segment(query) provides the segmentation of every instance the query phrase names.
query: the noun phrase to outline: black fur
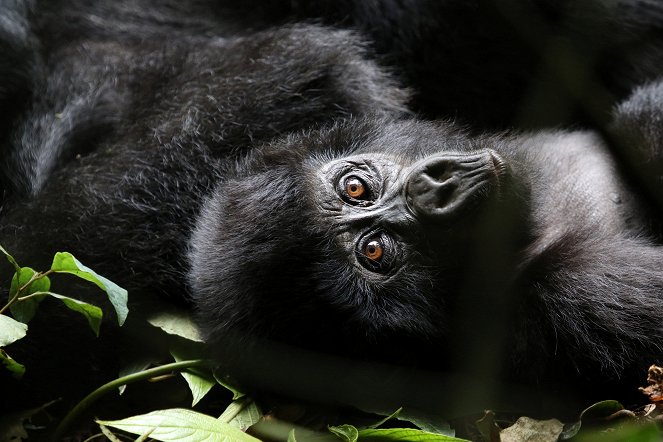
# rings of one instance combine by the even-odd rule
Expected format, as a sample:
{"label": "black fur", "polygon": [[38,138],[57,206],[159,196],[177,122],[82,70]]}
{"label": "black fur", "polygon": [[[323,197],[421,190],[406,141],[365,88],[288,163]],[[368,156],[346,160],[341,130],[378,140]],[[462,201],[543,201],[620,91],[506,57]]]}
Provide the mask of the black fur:
{"label": "black fur", "polygon": [[[602,386],[633,388],[647,365],[660,359],[663,280],[658,220],[623,179],[599,136],[583,132],[546,132],[522,135],[470,136],[448,123],[424,123],[407,116],[408,94],[368,57],[362,39],[352,32],[308,24],[265,29],[294,18],[317,18],[365,28],[389,63],[396,66],[417,90],[416,109],[433,114],[473,116],[484,126],[513,121],[526,98],[517,83],[543,62],[522,46],[531,39],[516,36],[509,17],[492,22],[494,8],[485,2],[419,2],[410,16],[395,2],[357,2],[348,17],[325,2],[304,10],[286,8],[281,16],[260,3],[246,20],[261,31],[247,30],[224,2],[191,1],[184,17],[180,2],[15,2],[0,12],[0,88],[3,198],[0,239],[22,264],[45,269],[54,251],[69,250],[86,264],[128,288],[135,308],[149,295],[164,294],[193,304],[210,344],[218,344],[227,333],[252,334],[335,353],[428,364],[427,368],[471,371],[544,387],[559,382],[589,398],[604,399]],[[432,213],[421,213],[401,196],[430,201],[430,196],[411,179],[395,178],[383,186],[396,203],[379,213],[352,210],[340,204],[332,163],[348,155],[367,155],[383,176],[413,175],[446,162],[461,170],[467,153],[477,153],[467,179],[481,176],[477,189],[435,196]],[[652,78],[659,46],[640,45],[642,35],[659,33],[660,8],[655,1],[618,2],[632,14],[601,13],[591,31],[624,24],[627,30],[599,47],[595,34],[581,55],[601,49],[595,65],[622,58],[632,42],[638,49],[620,71],[605,71],[608,96],[589,106],[603,121],[615,96],[627,95],[634,84]],[[99,343],[75,341],[83,360],[72,358],[68,341],[51,342],[69,329],[40,332],[38,325],[14,355],[30,367],[24,386],[45,379],[51,391],[38,386],[22,395],[74,393],[70,386],[87,390],[116,373],[112,354],[87,356]],[[655,125],[663,109],[655,80],[619,106],[612,128],[618,140],[633,140],[653,165],[644,181],[660,180],[660,137]],[[355,252],[355,234],[365,231],[397,233],[388,273],[380,273]],[[579,14],[544,1],[534,2],[541,17],[556,25],[537,39],[537,46],[564,34],[566,13],[583,23],[597,10]],[[32,342],[48,346],[56,366],[37,363],[44,355]],[[442,196],[461,207],[442,220],[435,214],[447,208]],[[556,97],[557,86],[544,89],[544,97]],[[371,21],[378,4],[385,6],[383,15]],[[578,26],[570,34],[571,48],[578,39]],[[89,379],[80,376],[88,364],[93,369]],[[490,45],[505,36],[504,45]]]}
{"label": "black fur", "polygon": [[610,105],[626,97],[633,87],[658,76],[662,34],[663,8],[658,0],[621,0],[613,2],[587,0],[580,3],[568,0],[499,1],[491,0],[327,0],[313,1],[273,0],[191,0],[184,2],[145,0],[140,1],[92,2],[85,0],[36,1],[35,32],[45,50],[69,41],[116,39],[135,43],[157,35],[175,39],[179,36],[245,35],[258,30],[304,20],[358,30],[365,36],[380,62],[390,67],[414,92],[410,106],[426,116],[454,118],[480,129],[512,126],[536,128],[562,124],[605,123],[610,116]]}
{"label": "black fur", "polygon": [[[295,26],[238,37],[201,36],[197,27],[170,36],[171,28],[141,24],[141,35],[125,36],[124,29],[60,37],[31,47],[39,76],[8,69],[0,74],[7,81],[35,82],[22,107],[13,108],[9,126],[3,134],[3,168],[7,192],[2,209],[1,243],[23,264],[39,269],[49,268],[53,252],[68,249],[82,261],[130,290],[133,310],[143,302],[141,295],[165,293],[174,298],[185,298],[188,243],[201,203],[225,170],[255,144],[293,130],[357,114],[399,115],[405,111],[406,93],[372,62],[365,59],[362,41],[352,33],[313,26]],[[99,353],[115,336],[107,329],[99,342],[91,338],[82,323],[47,321],[48,317],[61,317],[57,306],[45,304],[39,314],[44,328],[32,323],[29,340],[12,346],[12,355],[29,367],[16,403],[5,405],[16,408],[22,399],[33,405],[65,394],[68,401],[79,399],[83,393],[116,376],[118,362],[111,348]],[[36,34],[43,32],[38,23],[50,14],[37,9],[33,29]],[[2,280],[8,283],[10,266],[2,266]],[[42,348],[50,348],[46,365]],[[86,295],[77,288],[71,296]]]}
{"label": "black fur", "polygon": [[[405,356],[434,369],[476,370],[468,362],[482,363],[480,369],[513,381],[545,386],[563,384],[595,399],[629,389],[634,392],[648,365],[661,359],[663,331],[659,319],[663,311],[663,251],[657,238],[660,234],[640,201],[619,176],[617,166],[598,137],[589,133],[550,132],[530,135],[470,138],[451,126],[410,121],[396,123],[371,119],[339,124],[322,131],[293,135],[256,151],[220,182],[205,203],[192,242],[190,283],[201,323],[211,343],[235,329],[311,348],[389,359]],[[439,221],[428,221],[385,197],[369,207],[348,208],[319,189],[322,181],[336,178],[318,173],[331,161],[362,156],[379,163],[382,154],[394,159],[398,170],[439,155],[479,152],[483,149],[493,149],[504,159],[505,170],[495,199],[482,202],[486,195],[474,195],[473,203]],[[345,244],[363,233],[383,229],[396,238],[394,268],[385,273],[365,268]],[[403,192],[402,181],[386,180],[379,194]],[[609,390],[596,390],[609,380],[615,381]],[[390,174],[388,166],[379,175]]]}
{"label": "black fur", "polygon": [[656,78],[660,72],[663,7],[658,0],[581,1],[557,0],[323,0],[314,2],[286,0],[269,1],[249,0],[242,3],[218,1],[222,17],[230,17],[246,26],[266,26],[298,20],[320,20],[326,23],[359,29],[367,35],[382,62],[392,67],[414,91],[412,107],[427,116],[453,118],[477,128],[500,128],[512,126],[538,128],[562,124],[604,124],[610,116],[610,105],[628,95],[630,89],[644,81]]}

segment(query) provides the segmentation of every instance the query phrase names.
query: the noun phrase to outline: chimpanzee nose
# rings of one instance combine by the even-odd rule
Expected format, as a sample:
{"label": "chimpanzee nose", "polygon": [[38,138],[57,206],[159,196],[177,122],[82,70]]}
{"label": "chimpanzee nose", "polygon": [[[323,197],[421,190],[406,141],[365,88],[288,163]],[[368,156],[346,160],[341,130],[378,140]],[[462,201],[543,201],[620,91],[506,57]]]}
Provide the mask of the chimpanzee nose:
{"label": "chimpanzee nose", "polygon": [[498,176],[502,167],[502,161],[498,155],[491,150],[486,149],[478,153],[466,154],[439,154],[428,157],[414,165],[406,180],[406,184],[404,189],[406,202],[409,208],[415,215],[433,220],[446,221],[458,215],[474,203],[482,200],[482,196],[490,194],[489,190],[498,180]]}

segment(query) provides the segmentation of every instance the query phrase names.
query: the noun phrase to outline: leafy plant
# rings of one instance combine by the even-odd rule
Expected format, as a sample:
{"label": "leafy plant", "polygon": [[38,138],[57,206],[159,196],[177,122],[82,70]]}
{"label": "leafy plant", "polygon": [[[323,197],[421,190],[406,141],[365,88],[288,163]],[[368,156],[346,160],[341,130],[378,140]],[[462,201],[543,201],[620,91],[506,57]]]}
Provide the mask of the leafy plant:
{"label": "leafy plant", "polygon": [[[170,408],[117,420],[99,420],[100,432],[111,440],[125,440],[114,435],[112,431],[120,430],[138,435],[137,441],[153,440],[253,442],[266,439],[293,442],[323,442],[418,441],[463,442],[440,416],[409,414],[400,409],[370,425],[360,425],[352,421],[325,429],[324,425],[315,430],[282,420],[272,410],[264,414],[258,403],[238,389],[223,373],[215,372],[211,361],[205,360],[202,340],[189,312],[172,310],[160,305],[155,307],[145,319],[147,326],[160,330],[159,342],[168,342],[165,354],[151,360],[129,360],[123,376],[96,389],[71,410],[51,436],[52,440],[60,440],[75,424],[79,416],[101,397],[122,387],[140,381],[153,380],[179,372],[191,392],[192,408],[218,384],[232,393],[232,398],[218,418],[209,415],[209,408],[203,413],[182,408]],[[51,291],[51,274],[70,274],[94,284],[106,293],[117,314],[118,324],[123,325],[128,313],[126,291],[82,264],[71,253],[61,252],[55,254],[51,267],[44,272],[21,266],[3,247],[0,251],[14,268],[6,303],[0,309],[0,360],[6,369],[19,378],[26,370],[5,351],[4,347],[24,338],[29,330],[28,323],[35,315],[42,300],[48,297],[58,300],[71,310],[84,316],[93,332],[98,336],[103,312],[97,306]],[[558,421],[537,421],[524,417],[509,426],[498,426],[493,416],[476,423],[482,441],[500,442],[528,440],[629,441],[647,442],[660,440],[661,430],[652,418],[631,419],[623,424],[612,419],[597,427],[592,425],[597,418],[612,417],[625,410],[616,401],[604,401],[586,409],[577,421],[564,426]],[[36,409],[9,418],[9,425],[27,419]],[[24,427],[19,424],[20,433],[10,433],[26,437]],[[172,357],[174,362],[162,363]],[[216,407],[210,414],[217,414]],[[164,364],[155,367],[156,362]]]}
{"label": "leafy plant", "polygon": [[116,312],[119,325],[123,325],[128,313],[127,301],[128,297],[127,291],[82,264],[72,254],[65,252],[59,252],[55,254],[51,267],[45,271],[37,271],[32,268],[20,266],[13,256],[0,246],[0,251],[14,268],[15,272],[11,280],[7,302],[0,310],[0,359],[5,367],[17,377],[21,377],[25,371],[25,367],[13,359],[3,348],[27,336],[29,321],[34,317],[41,302],[44,298],[49,297],[56,299],[63,303],[67,308],[84,316],[95,335],[99,334],[103,312],[99,307],[77,299],[51,292],[51,281],[49,276],[53,274],[71,274],[96,285],[106,293]]}

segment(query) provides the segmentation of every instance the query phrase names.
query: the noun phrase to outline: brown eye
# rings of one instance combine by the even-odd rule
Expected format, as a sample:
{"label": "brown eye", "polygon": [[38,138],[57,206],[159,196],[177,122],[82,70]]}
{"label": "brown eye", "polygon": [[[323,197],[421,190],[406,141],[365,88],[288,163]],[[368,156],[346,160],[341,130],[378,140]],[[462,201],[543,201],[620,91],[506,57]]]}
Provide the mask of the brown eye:
{"label": "brown eye", "polygon": [[379,238],[375,238],[366,243],[364,250],[364,255],[373,261],[379,262],[383,255],[384,251],[384,247],[381,240]]}
{"label": "brown eye", "polygon": [[355,199],[360,200],[366,197],[367,191],[366,187],[363,181],[356,177],[352,176],[345,179],[344,185],[345,193],[351,198]]}
{"label": "brown eye", "polygon": [[394,267],[399,255],[397,243],[391,235],[383,231],[372,231],[360,238],[356,246],[355,253],[358,263],[368,270],[376,273],[387,274]]}

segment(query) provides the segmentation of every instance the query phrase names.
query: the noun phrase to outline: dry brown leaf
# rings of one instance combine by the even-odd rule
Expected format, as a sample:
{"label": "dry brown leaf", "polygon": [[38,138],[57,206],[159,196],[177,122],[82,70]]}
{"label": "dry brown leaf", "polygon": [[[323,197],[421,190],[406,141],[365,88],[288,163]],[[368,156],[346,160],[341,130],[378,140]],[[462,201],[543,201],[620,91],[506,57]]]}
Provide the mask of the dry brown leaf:
{"label": "dry brown leaf", "polygon": [[649,400],[654,403],[659,402],[663,402],[663,367],[653,365],[649,367],[647,381],[650,386],[644,387],[640,387],[640,391],[649,396]]}

